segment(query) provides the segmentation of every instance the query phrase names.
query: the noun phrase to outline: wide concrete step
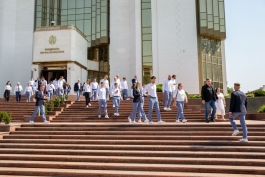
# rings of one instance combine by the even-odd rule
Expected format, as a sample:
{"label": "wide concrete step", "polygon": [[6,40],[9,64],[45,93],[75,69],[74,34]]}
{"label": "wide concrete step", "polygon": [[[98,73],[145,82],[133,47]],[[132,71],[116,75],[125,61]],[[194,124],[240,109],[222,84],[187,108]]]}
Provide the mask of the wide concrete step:
{"label": "wide concrete step", "polygon": [[152,157],[175,157],[206,158],[224,158],[255,159],[263,159],[265,158],[265,154],[262,152],[222,152],[215,151],[211,152],[203,151],[205,152],[197,151],[147,151],[141,150],[137,151],[133,150],[132,151],[122,150],[76,150],[54,149],[27,149],[7,148],[9,149],[4,148],[0,148],[0,154],[33,154],[44,155],[42,154],[49,155],[76,155],[103,156],[129,156]]}
{"label": "wide concrete step", "polygon": [[[11,135],[60,135],[136,135],[140,136],[155,135],[180,136],[184,135],[185,136],[189,136],[187,135],[194,136],[231,136],[231,132],[223,131],[217,130],[219,131],[180,131],[178,130],[170,132],[166,131],[147,131],[149,132],[143,131],[94,131],[19,131],[19,130],[14,132],[10,132]],[[265,132],[250,132],[249,134],[248,132],[248,136],[265,136]]]}
{"label": "wide concrete step", "polygon": [[0,167],[0,175],[2,174],[19,175],[17,176],[25,175],[38,176],[36,175],[47,176],[54,176],[71,177],[75,176],[76,177],[86,177],[90,176],[97,177],[118,177],[116,176],[123,177],[191,177],[189,176],[196,177],[224,177],[222,176],[231,177],[260,177],[263,175],[252,175],[232,174],[224,173],[220,174],[216,173],[203,173],[197,172],[193,173],[189,172],[160,172],[154,171],[156,172],[150,171],[131,171],[109,170],[88,170],[78,169],[80,170],[72,169],[58,169],[36,168],[28,168],[6,167]]}
{"label": "wide concrete step", "polygon": [[208,165],[201,166],[195,165],[163,164],[147,164],[117,163],[98,163],[92,162],[94,163],[88,162],[59,162],[61,161],[56,162],[34,161],[4,161],[0,160],[0,167],[8,167],[41,168],[43,167],[57,169],[81,169],[88,170],[86,169],[95,170],[117,170],[136,171],[140,170],[141,171],[155,171],[162,172],[160,171],[175,172],[185,172],[190,171],[188,172],[215,173],[224,173],[222,172],[231,173],[238,173],[236,174],[244,173],[260,174],[259,175],[265,174],[265,167],[258,167],[252,166],[250,169],[249,166],[238,166],[216,165],[212,165],[206,166]]}
{"label": "wide concrete step", "polygon": [[[8,136],[3,136],[4,139],[55,139],[106,139],[112,139],[129,140],[127,139],[134,140],[161,140],[165,139],[170,140],[210,140],[226,140],[235,141],[240,139],[242,137],[238,136],[211,136],[212,135],[206,136],[191,136],[187,135],[173,136],[163,136],[151,135],[145,136],[125,135],[115,135],[117,136],[109,135],[25,135],[14,135],[12,134]],[[265,141],[265,137],[261,136],[249,136],[248,139],[250,141]]]}
{"label": "wide concrete step", "polygon": [[224,165],[245,166],[249,165],[254,166],[264,166],[265,160],[263,159],[234,159],[216,158],[218,159],[212,158],[196,158],[196,160],[193,158],[185,158],[179,157],[181,158],[161,157],[152,157],[148,158],[142,157],[120,156],[87,156],[55,155],[34,155],[36,154],[31,155],[25,154],[27,155],[21,154],[0,154],[0,160],[8,160],[31,161],[59,161],[70,162],[68,161],[75,162],[89,162],[112,163],[138,163],[161,164],[187,164],[198,165],[202,164],[207,165]]}
{"label": "wide concrete step", "polygon": [[[1,148],[5,148],[32,149],[56,149],[83,150],[126,150],[130,151],[133,150],[137,151],[141,150],[148,151],[201,151],[205,152],[205,146],[185,146],[183,145],[179,146],[173,145],[175,146],[169,145],[160,145],[155,147],[152,145],[102,145],[98,144],[94,145],[82,145],[56,144],[58,145],[52,144],[19,144],[5,143],[1,143]],[[261,147],[252,147],[244,146],[235,148],[232,146],[219,147],[213,146],[207,146],[207,152],[265,152],[265,148]]]}
{"label": "wide concrete step", "polygon": [[[213,141],[191,140],[155,140],[157,141],[149,140],[129,140],[131,141],[123,140],[72,140],[70,141],[66,139],[2,139],[0,142],[1,143],[24,144],[22,143],[33,144],[61,144],[82,145],[97,145],[95,144],[102,145],[152,145],[154,146],[167,145],[182,146],[180,145],[191,146],[234,146],[232,147],[242,146],[241,142],[235,141],[223,141],[219,140]],[[254,146],[259,147],[263,147],[265,146],[265,142],[261,141],[250,141],[247,143],[242,145],[246,147]]]}

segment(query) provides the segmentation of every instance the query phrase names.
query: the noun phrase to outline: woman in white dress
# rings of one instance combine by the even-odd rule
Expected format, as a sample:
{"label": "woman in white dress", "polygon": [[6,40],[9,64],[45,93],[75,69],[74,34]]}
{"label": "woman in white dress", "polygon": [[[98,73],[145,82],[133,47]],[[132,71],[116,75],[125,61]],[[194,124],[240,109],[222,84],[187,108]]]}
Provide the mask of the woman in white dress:
{"label": "woman in white dress", "polygon": [[224,121],[225,119],[225,112],[226,102],[224,96],[221,92],[220,88],[216,88],[216,92],[218,97],[218,102],[216,102],[217,111],[216,112],[216,118],[214,119],[217,119],[217,116],[220,115],[221,115],[221,117]]}

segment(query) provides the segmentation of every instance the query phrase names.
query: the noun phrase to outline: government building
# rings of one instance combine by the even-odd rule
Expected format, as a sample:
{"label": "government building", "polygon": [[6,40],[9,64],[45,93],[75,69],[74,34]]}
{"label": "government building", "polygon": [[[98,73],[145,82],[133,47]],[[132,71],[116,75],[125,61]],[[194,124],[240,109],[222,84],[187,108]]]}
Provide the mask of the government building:
{"label": "government building", "polygon": [[72,85],[80,78],[83,83],[87,79],[101,79],[105,74],[110,75],[111,81],[116,74],[127,78],[130,87],[131,79],[136,75],[141,82],[148,83],[152,75],[157,76],[157,85],[167,78],[168,74],[177,74],[177,82],[184,83],[184,89],[190,94],[198,94],[206,78],[211,78],[215,87],[220,87],[226,93],[227,82],[225,52],[225,44],[226,34],[224,0],[0,0],[0,88],[4,89],[6,83],[9,79],[13,86],[19,81],[24,88],[31,77],[35,78],[43,76],[49,81],[62,75]]}

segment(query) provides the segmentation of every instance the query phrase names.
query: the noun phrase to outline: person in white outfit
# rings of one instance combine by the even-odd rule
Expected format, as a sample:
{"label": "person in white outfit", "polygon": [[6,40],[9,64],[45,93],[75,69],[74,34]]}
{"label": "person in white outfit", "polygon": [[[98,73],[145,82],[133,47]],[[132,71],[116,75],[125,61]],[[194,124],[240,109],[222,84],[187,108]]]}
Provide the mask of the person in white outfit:
{"label": "person in white outfit", "polygon": [[[176,76],[174,73],[172,76],[173,90],[174,93],[175,89],[177,89],[177,85]],[[173,106],[176,106],[176,104],[173,100]]]}
{"label": "person in white outfit", "polygon": [[84,84],[84,89],[83,87],[84,93],[84,94],[86,102],[86,107],[91,106],[90,100],[92,89],[92,88],[89,78],[86,82],[86,84]]}
{"label": "person in white outfit", "polygon": [[128,95],[128,84],[125,77],[124,77],[122,81],[121,80],[121,84],[122,92],[123,100],[129,100]]}
{"label": "person in white outfit", "polygon": [[118,111],[120,104],[121,92],[119,88],[118,89],[119,84],[118,83],[114,83],[114,86],[111,91],[112,95],[112,97],[115,107],[114,115],[119,116],[119,112]]}
{"label": "person in white outfit", "polygon": [[92,83],[91,82],[92,90],[92,96],[94,102],[97,98],[97,91],[99,84],[98,86],[97,80],[95,77]]}
{"label": "person in white outfit", "polygon": [[168,75],[168,78],[164,80],[163,86],[162,89],[163,93],[165,96],[164,110],[171,110],[170,106],[172,99],[173,87],[172,76],[170,75]]}
{"label": "person in white outfit", "polygon": [[12,92],[12,89],[10,81],[8,81],[5,86],[4,97],[5,98],[5,102],[8,102],[10,97],[10,93]]}
{"label": "person in white outfit", "polygon": [[30,84],[32,83],[29,82],[27,86],[25,88],[24,93],[26,96],[26,102],[30,102],[30,98],[33,94],[32,86]]}
{"label": "person in white outfit", "polygon": [[57,92],[57,96],[59,97],[64,94],[64,88],[63,90],[64,80],[62,75],[59,80],[57,82],[58,91]]}
{"label": "person in white outfit", "polygon": [[19,82],[18,82],[14,89],[14,93],[16,94],[16,101],[19,102],[21,101],[21,92],[23,91],[23,87],[21,86]]}
{"label": "person in white outfit", "polygon": [[109,95],[109,89],[110,87],[109,86],[108,75],[105,75],[103,79],[100,80],[100,84],[102,82],[104,82],[104,86],[106,89],[106,98],[108,101]]}
{"label": "person in white outfit", "polygon": [[98,96],[97,100],[99,101],[98,114],[98,118],[101,118],[101,109],[103,105],[104,108],[105,118],[109,118],[108,115],[107,109],[107,105],[106,90],[107,90],[104,84],[106,83],[103,81],[99,83],[101,84],[100,85],[97,91],[97,98]]}
{"label": "person in white outfit", "polygon": [[32,96],[34,93],[34,91],[35,89],[34,90],[35,82],[33,78],[32,77],[29,81],[30,85],[32,88]]}
{"label": "person in white outfit", "polygon": [[218,97],[218,102],[216,102],[217,111],[216,112],[216,118],[214,119],[217,119],[218,115],[221,115],[221,117],[224,121],[225,119],[225,111],[226,103],[223,93],[221,93],[221,89],[220,88],[216,88],[216,92]]}
{"label": "person in white outfit", "polygon": [[53,93],[55,92],[55,88],[53,84],[53,81],[49,81],[51,82],[47,85],[46,90],[48,94],[48,99],[49,101],[52,100]]}
{"label": "person in white outfit", "polygon": [[177,108],[178,108],[178,112],[176,118],[176,122],[179,123],[180,121],[179,122],[179,117],[183,118],[182,119],[182,123],[184,123],[188,121],[185,118],[183,110],[184,108],[184,102],[188,102],[187,96],[184,89],[183,90],[183,86],[180,82],[175,90],[173,94],[174,102],[176,102]]}

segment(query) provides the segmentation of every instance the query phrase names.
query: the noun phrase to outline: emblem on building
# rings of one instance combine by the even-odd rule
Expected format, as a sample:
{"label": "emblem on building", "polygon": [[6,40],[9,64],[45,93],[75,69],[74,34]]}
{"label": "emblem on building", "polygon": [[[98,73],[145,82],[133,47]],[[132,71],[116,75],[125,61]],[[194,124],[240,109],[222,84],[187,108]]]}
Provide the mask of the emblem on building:
{"label": "emblem on building", "polygon": [[54,45],[56,42],[56,37],[52,35],[53,36],[50,36],[49,40],[49,44]]}

